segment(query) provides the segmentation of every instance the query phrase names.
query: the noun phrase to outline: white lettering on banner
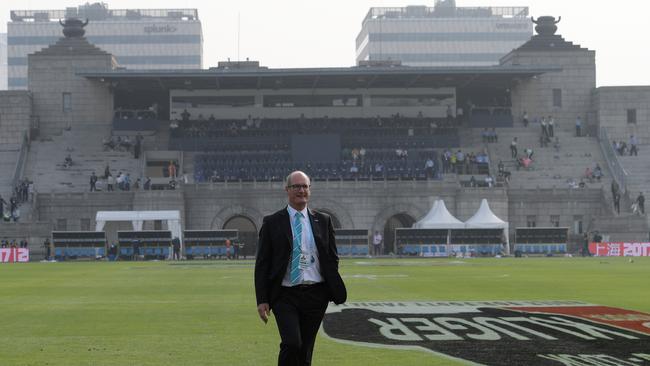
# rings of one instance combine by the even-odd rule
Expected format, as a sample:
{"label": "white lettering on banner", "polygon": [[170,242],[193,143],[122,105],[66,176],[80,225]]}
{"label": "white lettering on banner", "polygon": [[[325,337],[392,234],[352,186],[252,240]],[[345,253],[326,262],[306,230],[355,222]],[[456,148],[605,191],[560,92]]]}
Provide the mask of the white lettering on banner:
{"label": "white lettering on banner", "polygon": [[603,328],[591,324],[581,323],[558,317],[548,319],[537,317],[504,317],[500,318],[477,317],[470,320],[454,317],[410,318],[387,318],[383,320],[372,318],[367,320],[379,326],[379,333],[388,339],[398,341],[424,341],[425,339],[437,341],[454,341],[471,339],[489,341],[497,341],[503,338],[499,333],[521,340],[530,340],[528,338],[491,323],[498,323],[512,329],[516,329],[542,339],[551,340],[557,340],[554,337],[514,323],[527,323],[561,332],[580,339],[589,340],[595,340],[600,339],[611,340],[615,338],[640,339],[634,336]]}
{"label": "white lettering on banner", "polygon": [[638,366],[638,364],[614,357],[602,354],[591,355],[583,354],[576,355],[562,354],[553,354],[541,355],[542,354],[536,356],[561,363],[566,366]]}
{"label": "white lettering on banner", "polygon": [[650,256],[650,242],[611,242],[607,243],[590,243],[590,251],[597,256],[628,256],[633,257]]}
{"label": "white lettering on banner", "polygon": [[0,248],[0,263],[17,262],[29,262],[29,249],[25,248]]}

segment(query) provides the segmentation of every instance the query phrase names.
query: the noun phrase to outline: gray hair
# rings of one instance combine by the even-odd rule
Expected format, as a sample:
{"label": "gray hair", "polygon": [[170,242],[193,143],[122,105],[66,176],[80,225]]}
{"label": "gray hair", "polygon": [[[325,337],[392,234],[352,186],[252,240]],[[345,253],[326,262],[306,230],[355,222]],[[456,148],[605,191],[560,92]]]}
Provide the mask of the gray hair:
{"label": "gray hair", "polygon": [[287,175],[285,179],[285,188],[288,188],[291,184],[291,176],[298,173],[305,175],[311,184],[311,179],[307,174],[302,171],[298,170],[296,170]]}

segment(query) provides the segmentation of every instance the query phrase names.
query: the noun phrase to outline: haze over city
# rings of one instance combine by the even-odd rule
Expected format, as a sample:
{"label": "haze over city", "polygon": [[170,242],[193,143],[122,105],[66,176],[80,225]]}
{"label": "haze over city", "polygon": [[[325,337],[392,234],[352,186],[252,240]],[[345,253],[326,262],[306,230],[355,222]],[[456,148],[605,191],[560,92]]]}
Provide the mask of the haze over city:
{"label": "haze over city", "polygon": [[[261,65],[274,68],[317,67],[342,67],[355,65],[355,39],[361,28],[361,22],[371,7],[402,7],[410,5],[434,6],[433,1],[402,0],[382,1],[357,0],[352,2],[339,0],[321,1],[296,1],[286,0],[268,1],[242,0],[235,2],[175,1],[171,0],[143,1],[112,0],[105,2],[110,9],[197,8],[203,29],[203,66],[207,68],[229,58],[233,60],[258,60]],[[645,2],[630,0],[611,2],[544,0],[473,0],[457,0],[456,5],[460,7],[484,6],[528,6],[533,17],[549,15],[562,17],[558,32],[567,40],[596,52],[597,86],[620,85],[650,85],[650,74],[646,68],[648,35],[643,30],[650,5]],[[6,32],[6,24],[10,19],[10,10],[39,10],[62,9],[82,5],[83,1],[11,0],[0,3],[0,33]]]}

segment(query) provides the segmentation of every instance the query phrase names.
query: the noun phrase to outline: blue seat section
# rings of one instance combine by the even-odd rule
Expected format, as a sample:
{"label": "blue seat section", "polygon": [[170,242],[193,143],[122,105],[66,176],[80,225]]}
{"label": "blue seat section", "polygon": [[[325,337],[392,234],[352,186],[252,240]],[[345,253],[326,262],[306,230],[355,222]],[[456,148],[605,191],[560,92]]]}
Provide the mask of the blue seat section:
{"label": "blue seat section", "polygon": [[54,253],[55,257],[64,258],[81,258],[79,257],[95,258],[98,256],[105,256],[106,253],[105,248],[101,247],[97,248],[93,247],[59,247],[54,249]]}
{"label": "blue seat section", "polygon": [[538,254],[561,253],[566,253],[567,248],[567,244],[515,244],[514,249],[516,251],[520,251],[526,254]]}
{"label": "blue seat section", "polygon": [[338,254],[341,256],[366,256],[370,253],[367,245],[338,245],[337,248]]}

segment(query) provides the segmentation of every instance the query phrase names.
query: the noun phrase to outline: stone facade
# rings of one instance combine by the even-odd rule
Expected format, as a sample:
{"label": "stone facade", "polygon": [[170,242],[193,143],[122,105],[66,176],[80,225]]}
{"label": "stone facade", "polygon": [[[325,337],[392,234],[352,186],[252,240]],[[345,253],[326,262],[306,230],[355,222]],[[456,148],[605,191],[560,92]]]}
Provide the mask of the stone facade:
{"label": "stone facade", "polygon": [[[581,49],[577,50],[521,51],[516,50],[502,59],[502,64],[513,65],[561,66],[562,71],[554,72],[549,72],[532,79],[522,80],[512,88],[512,109],[515,120],[519,121],[525,110],[531,118],[553,115],[558,125],[574,125],[577,116],[581,116],[583,127],[595,126],[596,122],[593,118],[591,113],[592,109],[591,105],[592,95],[596,86],[595,51]],[[554,106],[553,89],[559,89],[561,93],[561,106]]]}
{"label": "stone facade", "polygon": [[[598,117],[599,127],[606,128],[611,139],[627,141],[630,135],[635,135],[641,144],[646,144],[650,142],[650,86],[622,86],[618,87],[601,87],[597,89],[593,99],[594,108]],[[635,113],[635,122],[628,121],[628,113]],[[633,110],[635,112],[627,112]]]}
{"label": "stone facade", "polygon": [[[421,219],[430,209],[434,199],[443,199],[450,212],[462,221],[467,220],[478,210],[481,200],[487,199],[494,214],[510,223],[510,234],[512,238],[516,227],[526,227],[528,218],[535,217],[536,227],[551,227],[550,215],[559,216],[559,226],[571,228],[573,234],[579,219],[582,230],[590,230],[589,224],[598,216],[606,212],[602,189],[587,189],[577,190],[567,189],[547,190],[460,188],[447,183],[434,181],[413,181],[391,182],[378,181],[374,182],[314,182],[310,207],[330,214],[340,224],[340,228],[377,230],[383,232],[389,220],[397,215],[405,215],[414,221]],[[261,226],[263,217],[286,206],[286,196],[281,182],[265,183],[210,184],[190,185],[176,191],[105,192],[70,194],[39,194],[38,216],[40,221],[49,223],[53,230],[63,229],[61,220],[65,217],[65,230],[83,230],[82,221],[94,229],[96,212],[100,210],[180,210],[183,219],[182,228],[188,230],[220,230],[233,217],[246,217],[257,231]],[[109,240],[113,240],[116,230],[132,230],[129,223],[109,224],[105,227]],[[255,244],[254,237],[249,235],[246,244],[251,249]],[[144,229],[153,229],[153,223],[145,223]]]}
{"label": "stone facade", "polygon": [[0,91],[0,144],[18,144],[22,143],[22,139],[25,132],[29,132],[32,113],[32,94],[26,91]]}
{"label": "stone facade", "polygon": [[[112,68],[114,59],[109,55],[67,56],[45,55],[36,54],[28,56],[29,64],[29,89],[33,95],[35,114],[38,118],[40,135],[45,137],[61,134],[62,130],[81,125],[87,126],[92,124],[104,126],[109,125],[112,120],[113,108],[113,99],[110,89],[102,83],[77,76],[76,72],[84,70],[104,70]],[[64,107],[64,93],[70,93],[70,109]]]}

